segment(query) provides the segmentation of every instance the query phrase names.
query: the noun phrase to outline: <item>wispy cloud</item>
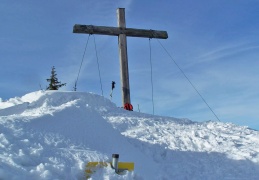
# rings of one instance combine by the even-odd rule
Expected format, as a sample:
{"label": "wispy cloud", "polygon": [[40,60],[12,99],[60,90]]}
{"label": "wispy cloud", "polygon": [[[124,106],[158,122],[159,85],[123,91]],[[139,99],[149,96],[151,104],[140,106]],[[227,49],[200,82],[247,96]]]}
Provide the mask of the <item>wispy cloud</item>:
{"label": "wispy cloud", "polygon": [[235,44],[228,45],[224,47],[221,46],[209,52],[207,52],[203,54],[196,58],[196,63],[200,63],[205,62],[217,60],[228,57],[237,55],[238,54],[244,53],[247,51],[251,50],[255,50],[259,48],[259,45],[250,45],[250,43],[239,43]]}

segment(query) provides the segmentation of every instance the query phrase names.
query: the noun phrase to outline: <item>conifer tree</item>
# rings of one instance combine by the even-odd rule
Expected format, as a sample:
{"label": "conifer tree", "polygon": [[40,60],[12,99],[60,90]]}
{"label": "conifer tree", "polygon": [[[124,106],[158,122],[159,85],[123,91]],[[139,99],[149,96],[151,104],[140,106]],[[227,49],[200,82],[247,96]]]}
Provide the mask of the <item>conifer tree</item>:
{"label": "conifer tree", "polygon": [[66,83],[61,83],[56,76],[57,76],[55,69],[55,67],[53,66],[51,71],[51,75],[49,79],[46,80],[49,82],[49,86],[45,89],[48,90],[57,90],[61,87],[66,85]]}

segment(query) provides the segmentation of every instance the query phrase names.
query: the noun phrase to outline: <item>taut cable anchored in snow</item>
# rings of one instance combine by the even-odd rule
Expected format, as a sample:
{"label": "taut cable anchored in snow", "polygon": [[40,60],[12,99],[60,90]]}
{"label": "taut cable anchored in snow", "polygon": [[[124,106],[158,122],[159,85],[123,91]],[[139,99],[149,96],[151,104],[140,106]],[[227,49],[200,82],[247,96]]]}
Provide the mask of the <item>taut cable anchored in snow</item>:
{"label": "taut cable anchored in snow", "polygon": [[151,54],[152,56],[151,51],[152,53],[151,48],[151,43],[150,39],[152,38],[149,38],[149,44],[150,56],[150,60],[151,74],[151,79],[152,93],[152,98],[153,112],[153,116],[154,114],[154,102],[153,93],[154,95],[153,90],[153,71],[152,62],[152,58]]}
{"label": "taut cable anchored in snow", "polygon": [[89,36],[88,36],[84,51],[83,55],[79,69],[76,81],[75,82],[74,91],[78,90],[77,89],[77,84],[79,76],[83,62],[85,54],[89,40],[90,35],[91,35],[90,33]]}
{"label": "taut cable anchored in snow", "polygon": [[103,96],[103,92],[102,83],[100,69],[99,65],[99,61],[98,57],[96,44],[95,37],[93,34],[94,39],[95,49],[97,62],[99,75],[100,84],[102,93],[102,97]]}
{"label": "taut cable anchored in snow", "polygon": [[157,40],[161,46],[165,51],[171,59],[181,72],[188,81],[190,84],[200,97],[207,106],[217,119],[219,122],[220,120],[218,117],[206,101],[196,88],[184,72],[176,62],[167,50],[162,44],[159,40]]}

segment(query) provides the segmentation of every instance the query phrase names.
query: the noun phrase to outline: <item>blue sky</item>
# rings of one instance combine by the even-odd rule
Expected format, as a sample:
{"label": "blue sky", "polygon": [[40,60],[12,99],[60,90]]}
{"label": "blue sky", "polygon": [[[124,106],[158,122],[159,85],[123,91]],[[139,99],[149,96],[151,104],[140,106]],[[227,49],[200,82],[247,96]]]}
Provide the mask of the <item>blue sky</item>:
{"label": "blue sky", "polygon": [[[222,122],[231,122],[235,124],[247,126],[259,130],[259,75],[258,71],[259,63],[259,0],[253,0],[199,0],[195,1],[165,0],[158,1],[114,0],[93,0],[33,1],[25,0],[21,1],[7,0],[2,0],[0,7],[0,18],[1,26],[0,30],[1,78],[0,84],[1,92],[0,97],[4,100],[38,90],[47,86],[46,78],[49,78],[51,67],[55,66],[60,81],[68,84],[60,90],[73,90],[79,67],[88,35],[72,34],[73,24],[80,24],[111,26],[117,26],[116,9],[120,7],[126,8],[126,26],[132,28],[166,30],[169,36],[168,40],[159,40],[169,52],[217,115]],[[153,71],[155,114],[180,118],[186,118],[197,121],[217,120],[210,111],[166,53],[161,47],[156,39],[151,39]],[[149,40],[145,38],[134,38],[128,37],[128,51],[131,94],[131,100],[135,110],[139,107],[141,112],[152,113],[151,82],[149,56]],[[115,80],[116,86],[113,95],[113,102],[121,106],[119,67],[117,37],[95,35],[104,94],[108,99],[111,88],[111,82]],[[101,95],[93,36],[90,36],[89,42],[77,87],[79,91],[93,92]]]}

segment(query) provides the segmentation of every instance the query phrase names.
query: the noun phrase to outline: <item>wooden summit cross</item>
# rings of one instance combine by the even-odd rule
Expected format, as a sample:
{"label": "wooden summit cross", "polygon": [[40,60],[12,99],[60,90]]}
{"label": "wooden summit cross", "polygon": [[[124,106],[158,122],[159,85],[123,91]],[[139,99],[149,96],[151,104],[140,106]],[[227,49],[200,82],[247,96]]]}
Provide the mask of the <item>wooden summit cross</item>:
{"label": "wooden summit cross", "polygon": [[127,47],[126,36],[137,37],[152,38],[167,39],[168,37],[167,32],[165,31],[150,30],[140,29],[126,28],[125,15],[125,8],[118,8],[117,11],[117,21],[118,27],[95,26],[91,25],[83,25],[75,24],[73,28],[73,33],[94,34],[107,35],[118,36],[119,55],[120,57],[120,74],[122,93],[122,100],[123,106],[127,103],[131,104],[130,97],[129,75],[128,70],[128,64]]}

